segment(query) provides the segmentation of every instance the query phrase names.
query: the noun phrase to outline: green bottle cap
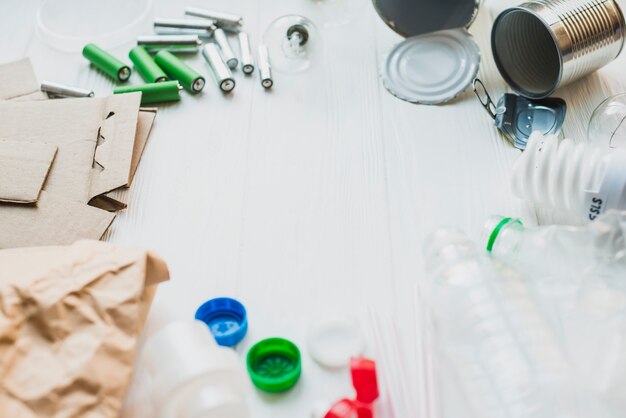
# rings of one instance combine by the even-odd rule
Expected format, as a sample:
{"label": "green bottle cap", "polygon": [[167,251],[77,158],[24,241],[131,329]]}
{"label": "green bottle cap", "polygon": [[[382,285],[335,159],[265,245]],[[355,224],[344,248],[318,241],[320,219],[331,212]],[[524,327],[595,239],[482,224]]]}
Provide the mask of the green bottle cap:
{"label": "green bottle cap", "polygon": [[287,340],[280,338],[270,338],[261,341],[254,345],[249,351],[247,355],[247,370],[254,385],[261,390],[268,392],[281,392],[289,390],[296,384],[300,377],[301,373],[301,358],[299,349],[295,344]]}

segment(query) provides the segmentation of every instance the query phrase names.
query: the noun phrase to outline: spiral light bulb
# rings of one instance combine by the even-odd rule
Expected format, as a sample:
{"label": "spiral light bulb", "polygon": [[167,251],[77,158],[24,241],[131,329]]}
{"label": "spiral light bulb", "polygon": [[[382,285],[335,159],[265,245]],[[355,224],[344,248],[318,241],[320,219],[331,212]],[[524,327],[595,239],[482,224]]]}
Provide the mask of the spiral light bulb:
{"label": "spiral light bulb", "polygon": [[559,142],[556,135],[544,137],[538,131],[531,135],[525,151],[515,164],[513,168],[512,188],[516,196],[534,203],[579,214],[586,219],[593,220],[609,209],[626,210],[626,150],[605,148],[574,143],[570,138]]}

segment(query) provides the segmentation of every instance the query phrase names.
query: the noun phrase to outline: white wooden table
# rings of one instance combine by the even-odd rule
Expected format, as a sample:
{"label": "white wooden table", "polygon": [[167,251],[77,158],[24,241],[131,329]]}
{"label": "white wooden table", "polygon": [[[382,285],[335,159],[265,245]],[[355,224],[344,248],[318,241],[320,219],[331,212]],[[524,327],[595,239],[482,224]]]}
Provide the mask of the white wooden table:
{"label": "white wooden table", "polygon": [[[345,312],[361,318],[364,329],[369,330],[368,307],[407,319],[411,288],[423,277],[421,251],[425,236],[441,225],[458,226],[478,240],[484,220],[491,214],[523,215],[528,222],[563,220],[552,213],[525,206],[511,195],[508,173],[519,152],[503,140],[470,90],[451,104],[430,107],[407,104],[388,94],[378,79],[378,64],[388,49],[401,39],[382,23],[367,0],[363,0],[361,17],[346,26],[322,29],[325,50],[315,69],[300,75],[275,74],[275,87],[268,93],[261,88],[257,75],[250,78],[237,73],[235,94],[223,96],[211,80],[202,95],[193,97],[185,93],[181,103],[161,108],[131,191],[129,210],[119,214],[109,234],[110,242],[147,247],[160,253],[169,264],[173,278],[159,290],[148,325],[148,332],[175,318],[191,318],[200,303],[217,295],[241,299],[249,310],[250,332],[237,350],[243,358],[251,344],[265,337],[280,336],[296,341],[304,351],[303,378],[295,389],[283,395],[271,396],[255,393],[250,397],[253,418],[291,418],[308,416],[313,403],[320,400],[332,401],[352,393],[347,371],[331,372],[321,369],[307,356],[304,342],[307,323],[320,313]],[[39,78],[93,88],[98,96],[111,93],[112,83],[90,68],[80,54],[67,54],[48,47],[34,31],[38,0],[0,1],[0,63],[30,56]],[[255,46],[271,21],[282,15],[296,13],[314,17],[316,5],[310,0],[155,0],[154,15],[179,17],[187,4],[241,13]],[[587,122],[592,111],[609,93],[622,91],[618,75],[626,66],[626,55],[600,72],[557,93],[570,104],[564,134],[584,142]],[[488,1],[471,30],[482,48],[481,78],[496,98],[507,88],[495,69],[489,46],[490,26],[498,10],[516,2]],[[208,76],[208,70],[199,55],[189,62]],[[112,51],[124,58],[135,40],[129,39],[127,44]]]}

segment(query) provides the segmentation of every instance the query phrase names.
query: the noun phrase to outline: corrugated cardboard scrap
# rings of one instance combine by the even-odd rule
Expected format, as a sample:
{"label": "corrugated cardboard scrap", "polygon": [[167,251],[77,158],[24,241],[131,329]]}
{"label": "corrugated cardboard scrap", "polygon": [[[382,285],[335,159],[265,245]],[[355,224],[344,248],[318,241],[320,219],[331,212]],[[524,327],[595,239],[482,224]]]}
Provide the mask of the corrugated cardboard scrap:
{"label": "corrugated cardboard scrap", "polygon": [[144,250],[118,248],[106,243],[94,241],[81,241],[69,247],[44,247],[6,250],[0,251],[0,366],[0,417],[23,418],[115,418],[119,416],[124,396],[131,378],[137,344],[155,291],[156,284],[168,278],[167,266],[159,257]]}
{"label": "corrugated cardboard scrap", "polygon": [[[38,245],[68,245],[79,239],[100,239],[112,222],[114,214],[109,213],[126,207],[126,193],[136,170],[156,115],[156,109],[139,109],[141,95],[137,93],[99,98],[40,100],[39,87],[28,59],[0,66],[0,248],[11,248]],[[48,151],[56,149],[52,161],[36,153],[47,147]]]}
{"label": "corrugated cardboard scrap", "polygon": [[54,144],[36,143],[21,141],[0,141],[0,179],[4,179],[0,183],[0,201],[10,203],[35,203],[38,199],[58,148]]}

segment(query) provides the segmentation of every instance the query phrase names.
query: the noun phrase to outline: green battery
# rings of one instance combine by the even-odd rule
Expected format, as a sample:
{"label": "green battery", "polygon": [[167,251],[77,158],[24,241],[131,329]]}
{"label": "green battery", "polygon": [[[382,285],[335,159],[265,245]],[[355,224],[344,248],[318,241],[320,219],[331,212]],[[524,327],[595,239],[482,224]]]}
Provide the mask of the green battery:
{"label": "green battery", "polygon": [[119,94],[135,92],[142,92],[141,105],[164,102],[176,101],[180,101],[180,91],[182,88],[177,80],[145,84],[143,85],[119,87],[114,90],[114,94]]}
{"label": "green battery", "polygon": [[94,66],[99,69],[110,77],[118,81],[123,82],[127,81],[130,77],[131,73],[130,67],[125,64],[120,60],[94,44],[88,44],[83,48],[82,55]]}
{"label": "green battery", "polygon": [[179,81],[183,87],[193,93],[198,93],[203,90],[205,83],[205,79],[204,77],[173,54],[166,50],[162,50],[156,54],[154,60],[167,74],[171,78]]}
{"label": "green battery", "polygon": [[153,83],[167,81],[167,76],[164,72],[146,50],[143,46],[135,46],[129,53],[129,58],[133,63],[137,71],[147,83]]}

